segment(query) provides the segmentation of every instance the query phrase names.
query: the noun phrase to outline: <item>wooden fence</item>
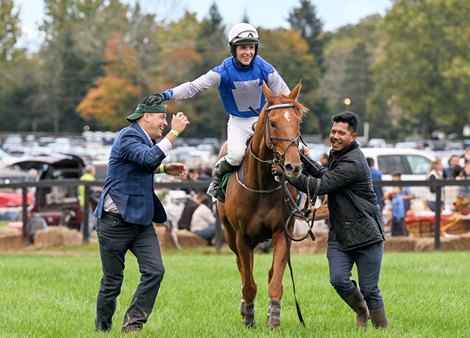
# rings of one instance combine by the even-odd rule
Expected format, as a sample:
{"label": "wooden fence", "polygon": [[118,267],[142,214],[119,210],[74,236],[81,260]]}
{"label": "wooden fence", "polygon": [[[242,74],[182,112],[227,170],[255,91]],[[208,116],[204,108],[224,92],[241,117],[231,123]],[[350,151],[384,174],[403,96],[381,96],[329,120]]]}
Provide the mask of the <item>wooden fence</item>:
{"label": "wooden fence", "polygon": [[[407,187],[417,186],[434,187],[436,190],[436,206],[434,236],[436,250],[440,250],[441,208],[443,203],[442,198],[442,189],[446,186],[459,186],[470,185],[470,180],[442,180],[420,181],[414,180],[404,181],[373,181],[374,186],[382,187],[399,186],[397,187],[409,186]],[[74,179],[72,180],[44,180],[37,182],[28,182],[20,183],[0,184],[0,189],[6,188],[13,189],[21,189],[22,193],[22,211],[23,235],[26,239],[26,231],[29,217],[27,207],[27,192],[29,188],[38,187],[49,187],[53,186],[72,187],[85,186],[85,196],[90,196],[91,187],[97,186],[102,187],[105,181],[83,181]],[[210,182],[208,181],[194,182],[187,181],[183,182],[159,182],[154,184],[156,189],[178,189],[201,190],[206,190]],[[83,212],[83,221],[82,232],[85,243],[89,240],[88,226],[89,220],[88,212]],[[85,200],[84,210],[88,210],[90,201],[87,197]]]}

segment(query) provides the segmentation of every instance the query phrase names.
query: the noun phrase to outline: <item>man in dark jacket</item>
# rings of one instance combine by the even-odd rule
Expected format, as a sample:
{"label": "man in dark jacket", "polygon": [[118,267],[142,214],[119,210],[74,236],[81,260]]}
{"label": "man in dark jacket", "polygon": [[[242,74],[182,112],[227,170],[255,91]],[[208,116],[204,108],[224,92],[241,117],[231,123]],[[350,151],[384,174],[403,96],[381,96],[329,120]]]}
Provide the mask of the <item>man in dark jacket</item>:
{"label": "man in dark jacket", "polygon": [[[383,223],[372,184],[370,173],[367,162],[356,141],[359,118],[354,112],[344,112],[333,117],[333,123],[329,136],[332,148],[330,152],[328,164],[326,168],[306,157],[303,158],[304,170],[299,178],[291,182],[296,188],[304,192],[309,188],[312,194],[318,188],[318,195],[327,194],[330,213],[330,226],[327,255],[329,264],[330,282],[340,296],[356,313],[356,324],[360,327],[366,327],[369,317],[374,327],[383,328],[388,326],[388,321],[384,307],[384,303],[378,285],[380,275],[384,244]],[[352,271],[353,264],[356,264],[360,289],[350,278]]]}

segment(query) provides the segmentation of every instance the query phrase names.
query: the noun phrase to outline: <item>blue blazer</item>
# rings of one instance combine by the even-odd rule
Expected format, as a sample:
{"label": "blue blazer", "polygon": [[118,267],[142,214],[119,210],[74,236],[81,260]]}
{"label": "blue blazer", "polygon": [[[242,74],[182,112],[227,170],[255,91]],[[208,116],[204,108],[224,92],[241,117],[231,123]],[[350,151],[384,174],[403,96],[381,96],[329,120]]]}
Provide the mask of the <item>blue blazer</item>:
{"label": "blue blazer", "polygon": [[101,220],[106,193],[109,194],[126,222],[144,225],[152,225],[152,221],[158,223],[166,222],[167,216],[162,204],[154,192],[153,178],[155,170],[166,156],[161,149],[152,143],[138,124],[134,121],[131,125],[121,130],[114,141],[109,159],[107,177],[104,188],[94,213],[97,218]]}

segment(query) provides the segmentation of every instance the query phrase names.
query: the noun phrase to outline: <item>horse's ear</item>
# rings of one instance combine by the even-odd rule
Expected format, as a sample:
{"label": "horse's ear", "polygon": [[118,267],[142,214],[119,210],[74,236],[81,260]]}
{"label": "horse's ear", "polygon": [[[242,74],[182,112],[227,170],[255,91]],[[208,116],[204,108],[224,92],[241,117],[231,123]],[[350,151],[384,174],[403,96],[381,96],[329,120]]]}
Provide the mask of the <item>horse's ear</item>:
{"label": "horse's ear", "polygon": [[265,82],[263,81],[262,87],[264,95],[265,95],[266,99],[268,102],[272,102],[272,99],[273,95],[271,91]]}
{"label": "horse's ear", "polygon": [[299,82],[292,90],[288,96],[290,98],[296,101],[297,101],[300,91],[302,84],[302,80],[299,80]]}

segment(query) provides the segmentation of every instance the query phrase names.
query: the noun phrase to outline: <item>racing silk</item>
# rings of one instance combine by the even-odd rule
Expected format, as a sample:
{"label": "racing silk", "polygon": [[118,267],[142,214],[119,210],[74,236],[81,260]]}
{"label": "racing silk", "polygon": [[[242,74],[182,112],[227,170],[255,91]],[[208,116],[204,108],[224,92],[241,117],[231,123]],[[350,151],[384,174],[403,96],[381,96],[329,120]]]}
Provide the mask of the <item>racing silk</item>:
{"label": "racing silk", "polygon": [[267,101],[262,91],[262,83],[265,82],[273,93],[275,95],[282,93],[287,95],[290,91],[288,87],[282,78],[273,66],[257,55],[249,67],[242,67],[238,65],[233,57],[226,58],[221,64],[193,81],[184,83],[174,88],[165,91],[166,99],[177,100],[190,98],[199,92],[212,87],[217,87],[224,106],[225,111],[231,115],[244,118],[258,116],[249,109],[251,105],[259,114]]}

